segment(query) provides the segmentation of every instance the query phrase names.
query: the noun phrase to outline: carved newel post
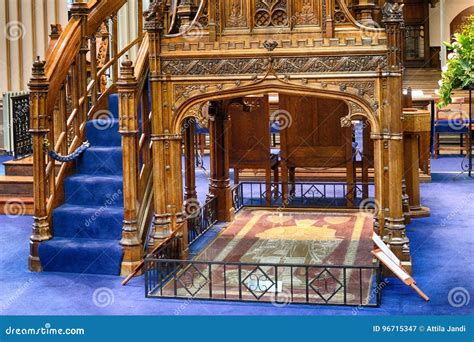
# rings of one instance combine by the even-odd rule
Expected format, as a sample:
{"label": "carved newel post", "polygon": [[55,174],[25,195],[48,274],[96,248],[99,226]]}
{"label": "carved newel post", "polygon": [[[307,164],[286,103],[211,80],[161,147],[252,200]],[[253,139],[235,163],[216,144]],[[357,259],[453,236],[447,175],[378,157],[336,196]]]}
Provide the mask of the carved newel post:
{"label": "carved newel post", "polygon": [[33,66],[32,77],[29,84],[30,94],[30,131],[32,135],[33,149],[33,174],[34,220],[32,234],[30,238],[30,253],[28,263],[30,271],[40,272],[42,269],[39,258],[38,249],[41,242],[52,238],[50,227],[47,215],[47,205],[48,185],[46,175],[46,159],[43,146],[45,138],[50,131],[50,117],[47,112],[47,96],[49,87],[49,83],[45,75],[45,61],[41,61],[38,57]]}
{"label": "carved newel post", "polygon": [[[161,74],[161,62],[160,58],[161,48],[161,35],[163,31],[163,25],[166,5],[167,1],[155,1],[150,4],[150,8],[144,13],[145,21],[145,29],[148,33],[149,44],[150,77],[152,120],[151,127],[152,133],[153,175],[154,206],[155,212],[153,223],[153,232],[151,244],[155,246],[168,237],[172,230],[171,223],[174,219],[180,228],[185,218],[183,210],[183,196],[181,166],[182,144],[182,135],[173,131],[172,124],[172,101],[169,90]],[[172,213],[169,208],[176,208]]]}
{"label": "carved newel post", "polygon": [[139,169],[138,146],[139,131],[137,111],[138,107],[136,90],[138,84],[135,77],[133,63],[127,58],[122,62],[121,75],[117,87],[119,95],[119,112],[120,126],[119,130],[122,137],[123,159],[123,176],[124,218],[121,243],[124,250],[124,255],[121,270],[121,275],[127,275],[131,273],[140,262],[142,258],[142,246],[138,234],[137,212],[138,208],[137,202]]}
{"label": "carved newel post", "polygon": [[402,262],[407,270],[411,272],[411,259],[409,249],[409,241],[406,235],[405,222],[402,199],[403,197],[402,186],[403,172],[404,168],[403,161],[403,137],[402,114],[402,56],[403,36],[402,31],[404,26],[403,11],[403,5],[395,0],[388,0],[382,8],[383,22],[385,26],[387,35],[388,54],[387,77],[387,88],[385,96],[387,103],[385,107],[384,127],[385,137],[388,142],[388,166],[386,169],[388,173],[388,185],[390,189],[388,199],[388,203],[386,223],[385,240],[393,251]]}
{"label": "carved newel post", "polygon": [[230,184],[229,170],[230,160],[229,149],[230,145],[229,138],[229,118],[222,102],[216,101],[211,101],[209,109],[209,128],[211,144],[211,175],[209,192],[211,197],[217,197],[217,218],[221,221],[231,222],[234,217],[234,211],[232,199],[232,192]]}

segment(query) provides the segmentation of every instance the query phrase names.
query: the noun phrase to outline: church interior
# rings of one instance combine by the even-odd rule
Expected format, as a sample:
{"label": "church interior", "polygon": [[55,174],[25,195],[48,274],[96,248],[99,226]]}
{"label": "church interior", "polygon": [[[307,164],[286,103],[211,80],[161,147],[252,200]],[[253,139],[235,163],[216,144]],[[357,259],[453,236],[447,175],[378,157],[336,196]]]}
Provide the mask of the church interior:
{"label": "church interior", "polygon": [[2,315],[461,315],[474,314],[469,294],[474,293],[473,238],[474,207],[472,91],[474,87],[474,0],[103,0],[35,1],[7,0],[0,7],[0,20],[6,30],[0,42],[1,89],[0,110],[0,311]]}

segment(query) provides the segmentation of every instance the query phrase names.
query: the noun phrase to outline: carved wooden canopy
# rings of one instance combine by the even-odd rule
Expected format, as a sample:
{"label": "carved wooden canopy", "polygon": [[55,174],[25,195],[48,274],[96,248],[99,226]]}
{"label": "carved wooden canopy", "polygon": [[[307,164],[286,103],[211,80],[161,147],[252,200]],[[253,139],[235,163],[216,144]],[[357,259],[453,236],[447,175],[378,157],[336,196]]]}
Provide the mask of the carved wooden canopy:
{"label": "carved wooden canopy", "polygon": [[[351,14],[344,0],[194,0],[178,1],[154,0],[146,14],[146,29],[160,39],[157,57],[161,63],[153,75],[167,84],[168,99],[172,102],[170,107],[175,116],[180,117],[199,102],[224,95],[231,96],[246,90],[260,90],[265,87],[276,89],[286,86],[315,93],[330,94],[340,97],[348,102],[352,114],[362,114],[376,116],[381,106],[379,102],[380,90],[376,81],[394,70],[390,54],[398,52],[388,38],[386,30],[379,27],[367,27],[357,22]],[[402,6],[398,1],[390,0],[382,8],[384,22],[397,25],[403,24]]]}

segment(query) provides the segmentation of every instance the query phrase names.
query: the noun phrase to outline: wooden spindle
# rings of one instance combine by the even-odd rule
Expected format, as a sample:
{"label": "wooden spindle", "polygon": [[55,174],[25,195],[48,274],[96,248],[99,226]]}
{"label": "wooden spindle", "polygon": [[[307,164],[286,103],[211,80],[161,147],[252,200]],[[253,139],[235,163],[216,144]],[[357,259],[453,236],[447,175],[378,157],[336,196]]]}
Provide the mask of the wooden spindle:
{"label": "wooden spindle", "polygon": [[[118,54],[118,41],[119,37],[118,32],[118,18],[117,13],[110,18],[112,24],[111,41],[111,59],[115,58]],[[117,83],[119,74],[119,67],[118,63],[114,63],[112,67],[112,81],[114,84]]]}

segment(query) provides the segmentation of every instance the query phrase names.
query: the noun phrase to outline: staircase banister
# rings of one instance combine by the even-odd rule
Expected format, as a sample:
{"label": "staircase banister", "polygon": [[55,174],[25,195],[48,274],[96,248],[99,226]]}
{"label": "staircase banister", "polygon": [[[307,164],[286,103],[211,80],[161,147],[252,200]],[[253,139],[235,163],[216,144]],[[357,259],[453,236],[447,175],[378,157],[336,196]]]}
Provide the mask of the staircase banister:
{"label": "staircase banister", "polygon": [[[53,111],[57,96],[62,85],[68,74],[70,68],[79,52],[81,40],[81,31],[80,20],[73,17],[66,26],[63,32],[51,52],[50,56],[46,62],[45,70],[46,76],[50,83],[50,87],[48,93],[47,108],[48,114]],[[88,2],[90,13],[87,20],[87,34],[91,35],[98,30],[103,21],[116,12],[128,1],[126,0],[93,0]]]}

